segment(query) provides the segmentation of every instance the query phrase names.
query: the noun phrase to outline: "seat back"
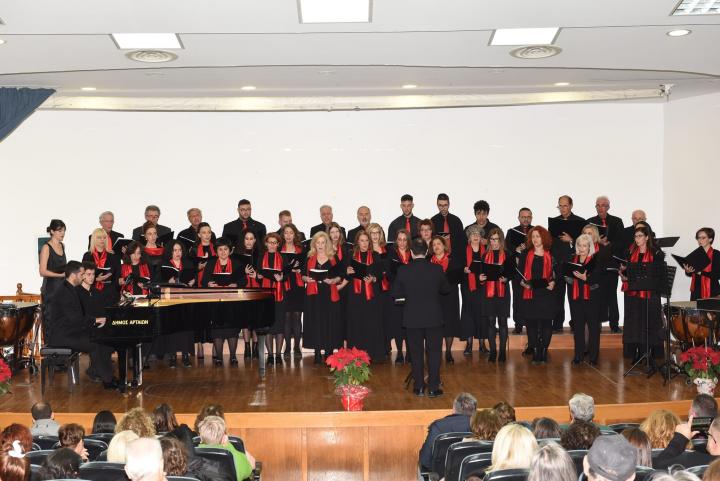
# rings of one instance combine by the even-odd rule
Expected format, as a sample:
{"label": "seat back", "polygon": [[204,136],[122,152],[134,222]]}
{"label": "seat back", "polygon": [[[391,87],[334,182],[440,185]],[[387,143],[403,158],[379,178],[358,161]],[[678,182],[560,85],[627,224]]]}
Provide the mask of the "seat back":
{"label": "seat back", "polygon": [[109,444],[115,434],[116,433],[92,433],[94,434],[89,434],[84,438],[89,439],[95,439],[103,441],[107,444]]}
{"label": "seat back", "polygon": [[472,454],[485,453],[492,453],[493,441],[466,441],[455,443],[449,446],[446,456],[444,477],[448,481],[453,481],[458,480],[459,476],[460,466],[463,459]]}
{"label": "seat back", "polygon": [[38,451],[42,449],[39,444],[38,444],[34,442],[32,444],[32,450],[34,451]]}
{"label": "seat back", "polygon": [[35,435],[37,436],[33,436],[33,442],[39,446],[41,450],[53,449],[54,444],[58,443],[59,439],[57,436]]}
{"label": "seat back", "polygon": [[649,477],[657,471],[649,467],[643,466],[637,466],[635,473],[635,481],[643,481]]}
{"label": "seat back", "polygon": [[107,454],[108,450],[105,450],[100,453],[99,454],[95,460],[96,461],[107,461]]}
{"label": "seat back", "polygon": [[[229,435],[228,439],[235,449],[245,454],[245,449],[243,440],[239,436]],[[195,436],[192,440],[194,446],[197,447],[201,442],[201,436]]]}
{"label": "seat back", "polygon": [[657,459],[657,458],[664,449],[662,448],[653,448],[651,451],[651,457],[653,461]]}
{"label": "seat back", "polygon": [[540,447],[541,447],[549,443],[553,442],[557,444],[560,444],[560,438],[539,438],[541,439],[537,439],[537,441]]}
{"label": "seat back", "polygon": [[193,477],[189,476],[166,476],[166,480],[169,481],[199,481],[198,478]]}
{"label": "seat back", "polygon": [[483,478],[485,471],[491,464],[491,457],[492,453],[486,453],[480,453],[467,456],[461,463],[459,476],[458,480],[464,480],[473,475]]}
{"label": "seat back", "polygon": [[[108,444],[103,441],[97,439],[83,438],[83,444],[88,453],[88,457],[89,461],[104,461],[99,459],[97,458],[102,452],[106,452],[108,448]],[[60,442],[57,442],[53,447],[53,449],[57,449],[61,447]]]}
{"label": "seat back", "polygon": [[222,470],[230,476],[230,481],[242,481],[237,479],[237,475],[233,456],[231,452],[225,449],[220,448],[196,447],[195,450],[196,455],[213,461],[220,464]]}
{"label": "seat back", "polygon": [[42,465],[48,456],[55,451],[51,449],[44,449],[46,450],[31,451],[26,453],[25,456],[29,461],[31,465],[38,465],[38,466]]}
{"label": "seat back", "polygon": [[432,454],[431,471],[437,473],[443,479],[445,472],[445,462],[447,451],[450,445],[460,441],[464,438],[472,436],[472,433],[468,432],[451,432],[438,435],[433,441]]}
{"label": "seat back", "polygon": [[99,461],[92,461],[87,463],[82,464],[80,468],[80,478],[92,481],[129,481],[124,469],[124,464]]}
{"label": "seat back", "polygon": [[583,471],[583,461],[588,452],[587,450],[569,450],[568,453],[573,461],[574,462],[577,474],[580,475]]}
{"label": "seat back", "polygon": [[614,430],[610,429],[600,429],[600,434],[603,435],[615,435],[620,434]]}
{"label": "seat back", "polygon": [[529,469],[505,469],[490,472],[486,474],[483,481],[525,481],[529,474]]}
{"label": "seat back", "polygon": [[686,469],[686,471],[687,471],[698,476],[698,477],[702,479],[706,470],[707,470],[708,466],[709,465],[702,465],[698,466],[694,466]]}
{"label": "seat back", "polygon": [[626,429],[639,427],[639,423],[614,423],[616,424],[611,424],[607,426],[614,431],[619,434]]}

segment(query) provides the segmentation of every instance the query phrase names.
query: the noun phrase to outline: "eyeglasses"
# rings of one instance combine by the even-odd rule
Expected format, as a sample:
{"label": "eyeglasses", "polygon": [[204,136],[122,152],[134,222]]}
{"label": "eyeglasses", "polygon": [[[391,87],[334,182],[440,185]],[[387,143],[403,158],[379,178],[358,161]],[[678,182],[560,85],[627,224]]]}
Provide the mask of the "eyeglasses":
{"label": "eyeglasses", "polygon": [[498,241],[500,240],[499,237],[490,237],[489,240],[494,241]]}
{"label": "eyeglasses", "polygon": [[557,206],[558,209],[567,208],[571,207],[570,206],[569,204],[561,204]]}

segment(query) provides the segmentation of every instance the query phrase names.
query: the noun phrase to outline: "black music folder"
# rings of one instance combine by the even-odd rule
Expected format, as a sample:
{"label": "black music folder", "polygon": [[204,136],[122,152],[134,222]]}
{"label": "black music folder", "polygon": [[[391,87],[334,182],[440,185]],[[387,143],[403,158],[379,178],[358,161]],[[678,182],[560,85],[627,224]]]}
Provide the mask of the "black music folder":
{"label": "black music folder", "polygon": [[260,275],[266,279],[270,280],[271,281],[276,281],[275,277],[273,277],[277,274],[278,275],[282,275],[283,271],[271,268],[261,268],[259,272]]}
{"label": "black music folder", "polygon": [[598,230],[600,237],[607,237],[608,229],[608,227],[601,224],[598,224],[590,222],[589,225],[595,226]]}
{"label": "black music folder", "polygon": [[516,271],[520,277],[521,280],[530,285],[532,289],[538,289],[547,288],[549,284],[548,280],[542,279],[533,279],[529,280],[525,278],[522,272],[516,267]]}
{"label": "black music folder", "polygon": [[133,240],[130,238],[125,238],[121,237],[117,239],[116,239],[114,243],[112,248],[115,253],[120,253],[123,248],[127,247]]}
{"label": "black music folder", "polygon": [[167,244],[172,241],[174,236],[174,232],[172,231],[165,234],[163,235],[158,237],[156,244],[159,246],[163,246]]}
{"label": "black music folder", "polygon": [[504,264],[485,263],[485,261],[482,265],[482,274],[486,275],[488,281],[496,281],[504,276]]}
{"label": "black music folder", "polygon": [[527,235],[521,231],[512,228],[508,230],[506,241],[508,245],[512,247],[513,250],[519,246],[527,241]]}
{"label": "black music folder", "polygon": [[582,274],[585,273],[589,273],[593,271],[595,267],[596,263],[596,258],[593,256],[587,264],[582,264],[578,262],[573,262],[567,261],[562,263],[562,272],[564,276],[575,278],[573,272],[576,271]]}
{"label": "black music folder", "polygon": [[658,248],[670,248],[674,246],[676,244],[680,237],[675,236],[673,237],[669,237],[657,238],[655,239],[655,243]]}
{"label": "black music folder", "polygon": [[233,273],[225,272],[212,273],[212,281],[216,283],[217,285],[222,287],[226,287],[232,283],[233,283]]}
{"label": "black music folder", "polygon": [[355,272],[351,277],[362,279],[368,276],[375,276],[376,269],[374,264],[370,265],[360,262],[353,258],[351,265]]}
{"label": "black music folder", "polygon": [[290,269],[296,269],[300,267],[302,262],[303,254],[301,253],[287,252],[281,252],[282,257],[285,261],[286,265],[288,265]]}
{"label": "black music folder", "polygon": [[473,260],[470,265],[469,268],[471,272],[478,275],[482,273],[483,271],[483,261],[481,260]]}
{"label": "black music folder", "polygon": [[246,267],[249,265],[249,266],[254,267],[254,262],[255,260],[253,254],[249,254],[245,253],[244,254],[240,254],[236,256],[236,258],[239,262],[239,266],[242,270],[244,272]]}
{"label": "black music folder", "polygon": [[549,217],[548,220],[549,231],[553,237],[557,238],[561,236],[563,232],[568,234],[574,239],[580,236],[585,225],[587,225],[587,222],[583,220],[554,218]]}
{"label": "black music folder", "polygon": [[178,235],[177,240],[181,241],[185,246],[186,250],[189,250],[193,248],[197,242],[197,240],[195,240],[188,238],[184,236]]}
{"label": "black music folder", "polygon": [[325,269],[309,269],[308,273],[311,278],[318,282],[324,281],[325,279],[329,278],[329,270]]}
{"label": "black music folder", "polygon": [[[96,266],[96,280],[99,276],[107,274],[112,274],[112,268],[110,267],[102,267]],[[112,276],[104,281],[103,280],[103,284],[108,284],[112,282]]]}
{"label": "black music folder", "polygon": [[163,282],[169,282],[171,278],[175,278],[178,283],[188,284],[194,277],[194,273],[191,269],[186,269],[180,270],[171,265],[161,265],[161,277]]}
{"label": "black music folder", "polygon": [[702,247],[699,247],[693,251],[685,257],[681,257],[674,254],[671,255],[682,268],[686,264],[694,268],[696,272],[702,271],[704,269],[710,264],[711,260],[708,256],[706,252]]}

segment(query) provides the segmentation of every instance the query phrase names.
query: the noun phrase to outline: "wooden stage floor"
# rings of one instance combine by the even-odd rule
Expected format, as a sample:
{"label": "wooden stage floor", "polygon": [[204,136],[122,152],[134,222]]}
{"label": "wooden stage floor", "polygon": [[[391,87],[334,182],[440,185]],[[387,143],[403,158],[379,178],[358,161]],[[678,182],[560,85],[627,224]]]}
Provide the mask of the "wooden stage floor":
{"label": "wooden stage floor", "polygon": [[[616,336],[603,335],[603,346],[599,366],[586,365],[572,366],[572,350],[561,348],[572,346],[571,336],[566,334],[552,338],[556,349],[551,349],[549,364],[535,367],[516,349],[509,350],[509,360],[503,364],[491,364],[475,350],[471,359],[462,355],[465,342],[456,342],[454,354],[455,364],[450,366],[443,361],[441,372],[445,396],[433,399],[416,397],[404,388],[403,382],[409,371],[409,364],[397,365],[386,362],[374,364],[369,386],[373,391],[365,403],[365,411],[448,409],[456,392],[467,391],[476,396],[480,407],[488,407],[503,399],[518,407],[566,405],[568,399],[576,392],[584,392],[594,397],[597,404],[613,404],[663,402],[691,399],[695,394],[695,386],[689,386],[681,376],[663,386],[663,378],[658,374],[649,379],[644,376],[621,376],[630,364],[622,359]],[[256,361],[245,363],[241,357],[239,366],[229,367],[226,355],[224,367],[215,367],[207,355],[203,363],[193,358],[193,367],[171,369],[162,362],[156,362],[144,374],[144,383],[141,389],[124,396],[119,393],[104,390],[100,384],[91,383],[84,373],[88,356],[83,356],[81,367],[81,384],[72,392],[68,392],[65,373],[58,373],[51,386],[46,389],[45,400],[50,401],[55,412],[92,413],[105,408],[119,414],[133,407],[140,406],[150,410],[160,403],[170,403],[178,413],[194,414],[206,403],[221,403],[227,412],[331,412],[341,410],[339,398],[333,394],[332,378],[327,367],[314,365],[312,353],[307,352],[301,360],[292,359],[279,366],[269,366],[264,381],[259,378]],[[27,412],[33,403],[42,399],[39,375],[30,376],[27,370],[22,370],[13,379],[12,394],[0,396],[0,411],[20,413]],[[519,346],[524,336],[511,336],[511,346]]]}

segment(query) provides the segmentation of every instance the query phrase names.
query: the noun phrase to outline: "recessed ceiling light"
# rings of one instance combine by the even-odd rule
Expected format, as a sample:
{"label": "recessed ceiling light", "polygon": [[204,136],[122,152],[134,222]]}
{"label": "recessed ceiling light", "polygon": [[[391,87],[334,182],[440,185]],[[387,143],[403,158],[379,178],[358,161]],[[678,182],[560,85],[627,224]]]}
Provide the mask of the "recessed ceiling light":
{"label": "recessed ceiling light", "polygon": [[406,84],[401,86],[403,87],[401,88],[406,89],[413,89],[417,88],[417,85],[413,84]]}
{"label": "recessed ceiling light", "polygon": [[2,45],[6,43],[6,41],[2,39],[0,39],[0,45]]}
{"label": "recessed ceiling light", "polygon": [[548,45],[553,44],[560,30],[557,26],[550,28],[520,28],[498,29],[495,30],[490,40],[490,45],[495,46],[535,45]]}
{"label": "recessed ceiling light", "polygon": [[685,29],[675,29],[677,30],[672,30],[668,32],[667,33],[668,36],[675,37],[680,37],[688,35],[691,33],[691,30]]}
{"label": "recessed ceiling light", "polygon": [[701,15],[720,14],[720,0],[681,0],[673,11],[671,15],[677,16],[686,15]]}
{"label": "recessed ceiling light", "polygon": [[564,86],[568,86],[571,84],[568,82],[558,82],[554,83],[554,86],[560,87]]}
{"label": "recessed ceiling light", "polygon": [[241,90],[246,91],[252,91],[256,90],[256,87],[251,85],[246,85],[248,86],[243,86],[242,85]]}
{"label": "recessed ceiling light", "polygon": [[111,37],[119,49],[182,49],[183,47],[177,34],[173,33],[113,33]]}
{"label": "recessed ceiling light", "polygon": [[81,90],[84,91],[95,91],[97,90],[96,87],[82,87]]}
{"label": "recessed ceiling light", "polygon": [[300,23],[367,23],[371,21],[371,0],[298,0],[298,13]]}

